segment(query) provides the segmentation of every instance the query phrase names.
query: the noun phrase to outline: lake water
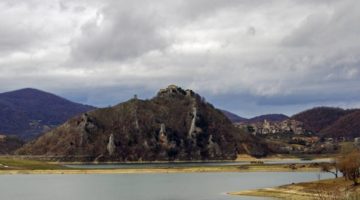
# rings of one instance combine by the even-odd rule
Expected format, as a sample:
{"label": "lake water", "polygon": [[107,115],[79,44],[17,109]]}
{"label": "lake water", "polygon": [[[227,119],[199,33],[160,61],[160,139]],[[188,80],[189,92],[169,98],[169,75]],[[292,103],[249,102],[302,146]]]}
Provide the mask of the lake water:
{"label": "lake water", "polygon": [[[270,187],[286,184],[308,181],[317,180],[320,174],[316,172],[246,172],[242,173],[180,173],[168,174],[164,173],[154,174],[106,174],[70,175],[66,174],[62,175],[0,175],[0,199],[9,200],[258,200],[267,198],[258,198],[234,196],[225,195],[226,192],[238,191],[257,188]],[[328,178],[332,177],[330,174],[322,173],[320,178]]]}

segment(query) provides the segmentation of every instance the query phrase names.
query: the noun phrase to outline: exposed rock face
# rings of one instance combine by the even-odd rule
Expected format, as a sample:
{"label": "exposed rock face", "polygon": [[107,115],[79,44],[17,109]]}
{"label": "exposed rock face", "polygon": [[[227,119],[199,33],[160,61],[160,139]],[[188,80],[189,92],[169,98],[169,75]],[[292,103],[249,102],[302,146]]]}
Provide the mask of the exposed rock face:
{"label": "exposed rock face", "polygon": [[159,136],[159,140],[161,144],[166,145],[164,146],[168,145],[168,141],[166,133],[166,128],[164,123],[163,122],[160,126]]}
{"label": "exposed rock face", "polygon": [[114,140],[114,136],[112,133],[109,138],[109,141],[107,147],[108,152],[111,157],[114,153],[116,148]]}
{"label": "exposed rock face", "polygon": [[[184,90],[176,86],[172,85],[167,88],[159,91],[158,95],[150,100],[133,99],[110,108],[99,109],[89,112],[84,116],[75,117],[59,127],[43,135],[36,140],[29,143],[19,150],[19,154],[41,155],[64,160],[91,161],[96,159],[100,161],[130,161],[179,160],[228,160],[235,159],[238,153],[253,153],[258,156],[266,154],[264,145],[258,143],[257,138],[241,131],[233,126],[231,122],[221,112],[205,101],[197,94],[190,90]],[[244,143],[247,149],[243,149]]]}
{"label": "exposed rock face", "polygon": [[191,139],[194,135],[194,133],[196,129],[197,112],[197,109],[194,105],[192,108],[192,116],[193,114],[190,127],[189,132],[189,136]]}

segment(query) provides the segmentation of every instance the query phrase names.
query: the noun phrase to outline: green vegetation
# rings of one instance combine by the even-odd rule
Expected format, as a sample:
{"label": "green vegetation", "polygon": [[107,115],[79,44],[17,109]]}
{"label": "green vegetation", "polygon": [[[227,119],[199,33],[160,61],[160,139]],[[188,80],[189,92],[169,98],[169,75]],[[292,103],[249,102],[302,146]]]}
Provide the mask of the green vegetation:
{"label": "green vegetation", "polygon": [[24,159],[17,157],[0,157],[0,174],[50,174],[108,174],[131,173],[182,173],[205,172],[255,172],[259,171],[266,172],[279,172],[302,171],[320,171],[320,164],[265,164],[258,162],[246,165],[232,165],[224,166],[218,165],[210,166],[206,166],[199,164],[199,166],[154,166],[150,168],[113,169],[96,169],[74,168],[65,167],[59,164],[56,164],[43,161],[30,160],[30,158]]}
{"label": "green vegetation", "polygon": [[11,157],[0,157],[0,171],[3,170],[50,170],[63,169],[67,169],[64,166],[50,163],[46,162],[32,160],[22,159]]}

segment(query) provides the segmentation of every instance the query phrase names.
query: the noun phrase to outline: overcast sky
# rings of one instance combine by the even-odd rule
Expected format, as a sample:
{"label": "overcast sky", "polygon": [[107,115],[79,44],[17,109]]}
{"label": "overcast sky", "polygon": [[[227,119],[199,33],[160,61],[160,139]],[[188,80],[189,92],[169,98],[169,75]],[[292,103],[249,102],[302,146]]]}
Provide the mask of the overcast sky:
{"label": "overcast sky", "polygon": [[340,106],[348,108],[360,106],[360,0],[354,0],[206,0],[181,0],[177,1],[161,0],[76,0],[0,0],[0,92],[27,87],[37,88],[61,95],[71,100],[97,106],[107,106],[127,100],[136,93],[141,98],[151,98],[160,89],[172,84],[195,90],[216,106],[246,117],[267,113],[284,113],[290,115],[307,108],[322,105]]}

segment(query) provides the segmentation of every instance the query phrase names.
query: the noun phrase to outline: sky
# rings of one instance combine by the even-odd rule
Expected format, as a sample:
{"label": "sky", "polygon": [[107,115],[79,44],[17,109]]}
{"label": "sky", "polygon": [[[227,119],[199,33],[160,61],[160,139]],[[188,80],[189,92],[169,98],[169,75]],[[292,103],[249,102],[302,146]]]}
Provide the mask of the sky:
{"label": "sky", "polygon": [[225,109],[245,117],[250,117],[267,113],[283,113],[290,115],[315,106],[334,106],[348,108],[360,107],[360,1],[356,0],[215,0],[128,0],[0,0],[0,92],[26,88],[36,88],[60,95],[74,101],[99,107],[113,105],[131,98],[135,94],[144,99],[153,97],[159,89],[171,84],[194,90],[218,108]]}

